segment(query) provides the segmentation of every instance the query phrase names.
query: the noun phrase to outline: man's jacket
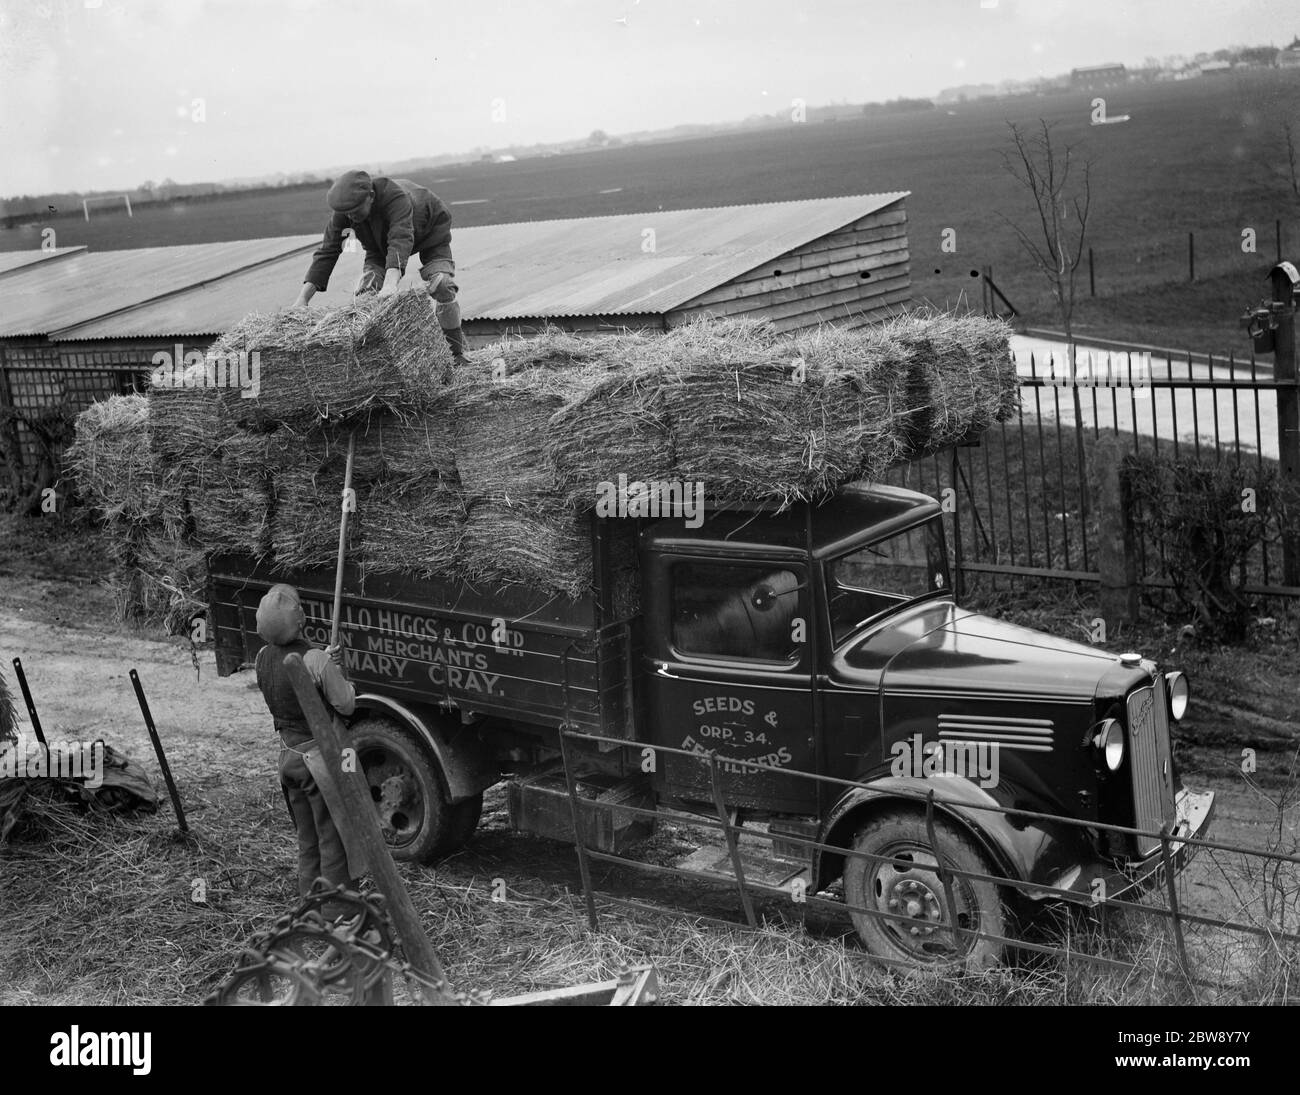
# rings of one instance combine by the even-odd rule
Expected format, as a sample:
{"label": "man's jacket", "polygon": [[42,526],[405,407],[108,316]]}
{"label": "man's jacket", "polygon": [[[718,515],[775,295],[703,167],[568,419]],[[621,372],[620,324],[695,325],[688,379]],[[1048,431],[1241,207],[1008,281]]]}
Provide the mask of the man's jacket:
{"label": "man's jacket", "polygon": [[374,201],[369,216],[363,223],[354,226],[345,213],[333,213],[327,223],[322,243],[316,251],[305,280],[322,293],[327,289],[328,281],[343,247],[345,229],[352,228],[365,251],[367,263],[404,272],[410,254],[438,249],[445,250],[450,258],[451,216],[445,204],[428,189],[408,180],[376,176],[372,178]]}

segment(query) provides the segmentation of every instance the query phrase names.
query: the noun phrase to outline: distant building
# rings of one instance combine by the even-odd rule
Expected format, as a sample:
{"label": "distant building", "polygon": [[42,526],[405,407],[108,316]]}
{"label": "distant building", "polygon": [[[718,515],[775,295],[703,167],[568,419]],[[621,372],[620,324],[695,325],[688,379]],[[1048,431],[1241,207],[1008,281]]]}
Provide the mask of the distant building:
{"label": "distant building", "polygon": [[1300,66],[1300,35],[1290,45],[1278,53],[1275,60],[1276,66],[1290,68]]}
{"label": "distant building", "polygon": [[1246,47],[1238,53],[1237,60],[1239,65],[1253,68],[1274,66],[1277,52],[1272,46]]}
{"label": "distant building", "polygon": [[996,97],[998,93],[997,87],[992,84],[973,84],[944,89],[935,97],[934,102],[938,105],[947,105],[955,103],[962,103],[973,100]]}
{"label": "distant building", "polygon": [[1123,64],[1106,64],[1072,69],[1070,77],[1071,86],[1076,89],[1091,90],[1124,84],[1128,78],[1127,70]]}
{"label": "distant building", "polygon": [[1201,75],[1220,75],[1228,73],[1232,70],[1233,66],[1232,62],[1224,60],[1217,60],[1203,63],[1199,66]]}

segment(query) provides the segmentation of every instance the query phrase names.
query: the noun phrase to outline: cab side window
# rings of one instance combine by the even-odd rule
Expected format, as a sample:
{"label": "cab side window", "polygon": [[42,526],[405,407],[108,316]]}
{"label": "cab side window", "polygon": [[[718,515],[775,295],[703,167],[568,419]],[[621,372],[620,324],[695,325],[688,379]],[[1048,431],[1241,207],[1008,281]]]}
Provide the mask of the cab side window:
{"label": "cab side window", "polygon": [[802,574],[791,569],[749,565],[679,562],[672,566],[672,610],[673,644],[681,654],[766,661],[790,664],[798,660],[802,645],[795,629],[795,620],[802,616]]}

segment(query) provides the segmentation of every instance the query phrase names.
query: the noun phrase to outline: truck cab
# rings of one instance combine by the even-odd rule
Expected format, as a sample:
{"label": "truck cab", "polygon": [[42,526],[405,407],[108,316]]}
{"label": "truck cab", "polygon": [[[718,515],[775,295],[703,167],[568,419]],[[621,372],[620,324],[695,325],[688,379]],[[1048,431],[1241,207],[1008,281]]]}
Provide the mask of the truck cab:
{"label": "truck cab", "polygon": [[[700,523],[678,518],[592,519],[592,594],[577,600],[530,589],[348,573],[343,615],[347,665],[360,694],[352,729],[393,854],[423,861],[444,854],[469,837],[484,789],[512,776],[511,807],[518,828],[573,837],[572,818],[553,763],[561,755],[560,728],[581,731],[592,740],[565,745],[606,804],[633,803],[676,812],[728,810],[739,824],[804,838],[783,851],[810,891],[840,892],[867,947],[884,957],[922,964],[956,958],[979,965],[997,960],[1020,909],[1048,898],[1090,903],[1148,881],[1163,857],[1161,836],[1114,833],[1108,826],[1165,835],[1181,863],[1187,836],[1205,834],[1214,799],[1183,788],[1171,760],[1170,731],[1187,707],[1187,681],[1136,655],[1118,655],[968,611],[954,603],[941,508],[931,497],[892,487],[855,484],[822,505],[716,507]],[[331,606],[332,573],[276,574],[272,565],[228,556],[210,561],[211,618],[215,623],[219,670],[226,674],[252,659],[259,639],[252,625],[257,599],[274,580],[299,585],[309,617],[309,638],[322,642]],[[638,563],[633,597],[619,596],[613,561],[632,538]],[[951,919],[993,938],[965,943],[955,955]],[[614,849],[619,833],[611,826],[591,828],[583,840]],[[945,893],[943,864],[960,872]]]}

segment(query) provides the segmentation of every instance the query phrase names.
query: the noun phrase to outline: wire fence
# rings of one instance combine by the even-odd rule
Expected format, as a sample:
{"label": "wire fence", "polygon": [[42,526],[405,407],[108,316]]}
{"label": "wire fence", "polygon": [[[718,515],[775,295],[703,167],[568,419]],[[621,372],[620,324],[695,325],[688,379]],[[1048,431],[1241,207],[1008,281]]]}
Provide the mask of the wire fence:
{"label": "wire fence", "polygon": [[[614,819],[663,817],[652,805],[602,803],[579,794],[576,744],[634,751],[633,766],[643,762],[647,745],[563,728],[559,739],[589,926],[598,930],[601,902],[649,914],[684,917],[725,926],[759,927],[759,901],[774,899],[841,918],[847,913],[858,923],[894,924],[920,941],[938,964],[968,968],[972,955],[1044,955],[1126,975],[1155,973],[1195,989],[1231,990],[1260,981],[1260,969],[1295,970],[1300,951],[1300,847],[1255,848],[1191,835],[1188,828],[1167,824],[1157,831],[1022,809],[956,800],[934,789],[875,791],[870,784],[759,764],[723,755],[655,745],[655,757],[677,757],[706,769],[713,799],[713,814],[691,815],[690,824],[721,835],[730,867],[726,882],[716,873],[638,860],[592,844],[595,829],[587,818],[604,810]],[[920,888],[941,907],[893,911],[884,897],[868,905],[846,891],[842,898],[821,890],[791,861],[789,880],[775,884],[750,877],[755,860],[740,844],[771,846],[764,858],[776,860],[778,843],[797,847],[809,856],[897,867],[899,854],[880,855],[853,848],[849,839],[834,843],[781,831],[774,833],[740,823],[727,806],[722,766],[793,780],[813,781],[837,796],[854,792],[908,808],[934,860],[928,866],[911,857],[905,874],[931,877]],[[978,827],[980,815],[1001,815],[1018,827],[1037,823],[1079,831],[1085,840],[1102,842],[1142,837],[1158,841],[1158,851],[1098,876],[1102,881],[1080,878],[1060,890],[1001,870],[985,855],[981,871],[955,865],[965,840],[953,826]],[[977,882],[995,885],[1001,894],[1036,900],[1058,898],[1062,905],[1098,912],[1104,928],[1107,914],[1122,913],[1158,923],[1167,936],[1172,962],[1154,966],[1141,956],[1118,956],[1081,950],[1075,941],[989,930],[984,915],[970,915],[969,886]],[[734,889],[744,920],[708,916],[597,890],[593,880],[592,864],[608,864],[659,877],[728,884]],[[1198,906],[1188,895],[1185,872],[1195,859],[1206,863],[1207,871],[1218,871],[1235,911],[1230,914]],[[916,968],[917,956],[900,949],[897,955],[872,953],[871,958],[888,967]],[[1287,1000],[1300,999],[1300,989],[1286,988]]]}

